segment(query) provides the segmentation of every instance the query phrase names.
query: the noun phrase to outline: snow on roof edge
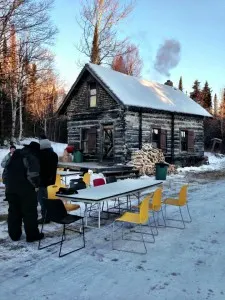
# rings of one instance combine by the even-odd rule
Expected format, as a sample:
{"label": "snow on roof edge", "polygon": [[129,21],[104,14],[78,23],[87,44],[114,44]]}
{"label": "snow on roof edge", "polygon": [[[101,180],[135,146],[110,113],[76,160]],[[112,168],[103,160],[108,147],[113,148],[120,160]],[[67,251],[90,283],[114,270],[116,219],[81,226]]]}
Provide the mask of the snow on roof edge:
{"label": "snow on roof edge", "polygon": [[[127,106],[132,106],[155,109],[156,110],[171,112],[176,113],[188,114],[205,117],[212,117],[212,115],[192,99],[179,90],[169,86],[159,83],[145,80],[134,77],[112,70],[108,68],[90,63],[86,64],[91,70],[104,84],[111,93],[122,103]],[[137,103],[137,99],[142,98],[143,94],[146,101],[147,102],[143,103],[144,101]],[[183,105],[183,109],[179,109],[178,105]],[[142,89],[142,93],[137,94],[139,89]],[[151,105],[149,105],[149,100],[151,97]],[[124,85],[121,91],[121,84]],[[161,102],[168,102],[166,103],[159,103]],[[157,93],[161,96],[157,95]],[[186,101],[190,101],[189,103]]]}

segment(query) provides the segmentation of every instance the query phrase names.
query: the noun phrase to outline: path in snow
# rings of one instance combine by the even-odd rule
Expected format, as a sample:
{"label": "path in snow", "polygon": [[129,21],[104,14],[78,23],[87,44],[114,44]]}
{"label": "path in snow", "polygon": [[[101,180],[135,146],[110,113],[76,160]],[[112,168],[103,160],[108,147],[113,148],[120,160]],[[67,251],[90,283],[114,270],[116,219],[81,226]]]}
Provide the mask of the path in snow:
{"label": "path in snow", "polygon": [[[11,299],[30,300],[47,299],[90,300],[101,299],[114,300],[137,299],[172,300],[176,299],[189,300],[225,300],[224,282],[225,272],[224,266],[225,256],[224,248],[225,240],[225,234],[224,217],[225,213],[224,190],[224,180],[215,180],[211,181],[200,179],[191,184],[189,191],[190,210],[194,221],[184,230],[179,230],[168,228],[161,228],[155,244],[147,244],[148,251],[147,255],[130,254],[111,250],[110,236],[111,226],[107,225],[100,230],[94,229],[88,231],[86,235],[87,245],[85,249],[60,259],[57,257],[58,247],[46,250],[38,251],[37,244],[25,244],[24,239],[15,243],[11,242],[7,236],[6,221],[1,222],[0,255],[1,259],[0,278],[0,299]],[[142,244],[133,242],[130,246],[133,250],[141,250]],[[55,235],[57,228],[51,225],[49,230]],[[1,205],[5,207],[2,212],[6,211],[7,204],[1,201]],[[175,187],[180,186],[178,181]]]}

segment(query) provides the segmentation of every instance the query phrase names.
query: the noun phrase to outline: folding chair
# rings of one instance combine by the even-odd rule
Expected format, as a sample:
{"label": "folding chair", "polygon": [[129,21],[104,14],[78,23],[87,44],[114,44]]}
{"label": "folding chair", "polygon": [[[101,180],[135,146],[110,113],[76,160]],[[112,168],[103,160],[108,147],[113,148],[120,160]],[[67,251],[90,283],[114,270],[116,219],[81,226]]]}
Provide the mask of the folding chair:
{"label": "folding chair", "polygon": [[[146,196],[140,205],[140,211],[137,213],[125,212],[121,217],[117,219],[113,222],[112,237],[112,249],[115,250],[127,252],[136,253],[133,251],[118,249],[117,250],[114,246],[114,231],[115,223],[118,222],[122,222],[122,240],[124,240],[123,228],[123,224],[126,223],[130,223],[138,225],[140,228],[144,225],[149,222],[149,201],[151,197],[151,193],[150,195]],[[140,231],[142,238],[141,242],[142,241],[144,245],[145,252],[141,254],[146,254],[147,250],[143,236],[144,234],[148,234],[141,231]],[[156,242],[155,241],[154,234],[153,234],[151,226],[149,226],[153,240],[152,243]],[[129,240],[133,241],[137,241],[139,240],[126,239]]]}
{"label": "folding chair", "polygon": [[[47,189],[48,193],[48,199],[52,199],[53,200],[58,199],[56,195],[56,194],[60,187],[65,187],[65,186],[61,184],[60,186],[54,185],[50,186],[49,185]],[[80,209],[80,205],[71,203],[67,200],[64,200],[63,202],[65,207],[67,211],[72,211]]]}
{"label": "folding chair", "polygon": [[106,183],[109,184],[110,183],[117,182],[117,180],[115,176],[108,176],[110,177],[106,177]]}
{"label": "folding chair", "polygon": [[[84,217],[73,215],[68,214],[61,200],[57,199],[51,200],[53,199],[44,199],[44,203],[46,208],[46,212],[51,221],[63,225],[63,229],[62,233],[61,240],[41,247],[41,240],[39,240],[38,248],[39,250],[44,249],[57,244],[60,244],[59,257],[62,257],[79,250],[85,247],[84,225],[83,218]],[[61,255],[62,250],[62,246],[66,236],[66,230],[71,230],[69,231],[78,232],[65,226],[75,222],[79,220],[83,221],[82,222],[82,231],[78,233],[83,235],[83,245],[80,247],[66,253],[62,254]],[[43,231],[44,223],[43,222],[41,229],[41,234]]]}
{"label": "folding chair", "polygon": [[[56,178],[55,185],[58,186],[62,186],[61,176],[58,174],[56,174]],[[64,186],[64,185],[63,184],[63,186]]]}
{"label": "folding chair", "polygon": [[[162,206],[162,187],[160,187],[155,190],[152,197],[152,201],[149,204],[149,210],[153,212],[153,217],[156,231],[156,235],[158,235],[158,230],[157,226],[160,227],[166,227],[165,219],[164,216]],[[162,225],[159,224],[159,215],[160,211],[162,215],[162,219],[164,224]],[[157,211],[157,221],[156,223],[155,214]]]}
{"label": "folding chair", "polygon": [[94,187],[98,186],[106,184],[105,183],[105,182],[104,178],[97,178],[93,180],[93,183]]}
{"label": "folding chair", "polygon": [[[151,196],[152,200],[149,204],[149,211],[151,211],[153,212],[154,226],[156,230],[156,234],[154,235],[158,235],[158,230],[157,226],[160,227],[166,227],[165,219],[164,216],[162,206],[162,187],[161,187],[159,188],[158,188],[153,192],[149,194]],[[160,225],[159,222],[159,213],[161,212],[164,225]],[[155,214],[157,211],[157,221],[156,223]],[[139,209],[140,208],[140,204],[138,207]],[[135,207],[134,205],[134,208],[138,208],[136,207],[138,206]]]}
{"label": "folding chair", "polygon": [[[183,185],[180,190],[178,198],[168,198],[163,201],[163,204],[165,204],[165,222],[168,220],[180,222],[182,222],[183,226],[184,227],[169,226],[166,224],[167,227],[175,228],[180,229],[184,229],[185,227],[185,223],[189,223],[192,222],[187,200],[187,191],[188,185]],[[166,217],[166,209],[167,205],[177,206],[179,209],[181,217],[181,220],[171,219],[167,219]],[[189,216],[189,220],[184,220],[181,209],[184,205],[185,206],[187,207],[187,211]]]}

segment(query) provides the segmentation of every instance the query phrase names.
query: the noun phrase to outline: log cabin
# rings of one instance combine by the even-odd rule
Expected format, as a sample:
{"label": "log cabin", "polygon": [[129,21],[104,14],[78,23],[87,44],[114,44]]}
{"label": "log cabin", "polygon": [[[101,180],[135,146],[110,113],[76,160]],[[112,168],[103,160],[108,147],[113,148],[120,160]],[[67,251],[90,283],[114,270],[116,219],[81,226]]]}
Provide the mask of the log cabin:
{"label": "log cabin", "polygon": [[58,113],[67,117],[68,144],[73,144],[78,149],[82,149],[85,159],[100,162],[125,163],[129,161],[132,151],[142,148],[143,143],[153,143],[156,147],[161,148],[168,162],[186,165],[197,162],[204,157],[204,136],[203,121],[205,117],[212,117],[207,111],[181,91],[174,88],[170,79],[164,84],[149,81],[129,76],[101,66],[88,63],[84,67],[59,108]]}

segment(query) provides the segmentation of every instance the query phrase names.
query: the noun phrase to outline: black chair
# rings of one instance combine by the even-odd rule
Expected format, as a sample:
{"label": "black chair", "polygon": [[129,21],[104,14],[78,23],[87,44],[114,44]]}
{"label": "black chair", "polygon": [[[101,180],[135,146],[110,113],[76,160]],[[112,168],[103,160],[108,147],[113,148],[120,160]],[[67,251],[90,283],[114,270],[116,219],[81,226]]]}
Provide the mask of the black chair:
{"label": "black chair", "polygon": [[109,183],[117,182],[117,180],[115,176],[108,176],[110,177],[106,177],[106,181],[107,185]]}
{"label": "black chair", "polygon": [[[44,203],[46,208],[46,212],[51,221],[63,225],[63,230],[61,240],[57,242],[41,247],[41,240],[39,240],[38,250],[39,248],[39,250],[58,244],[60,244],[59,257],[62,257],[79,250],[85,247],[84,225],[83,217],[82,217],[75,215],[68,214],[63,203],[60,199],[44,199]],[[66,230],[77,232],[77,231],[67,227],[65,226],[75,222],[79,220],[83,221],[82,222],[82,231],[78,232],[83,235],[83,245],[80,247],[64,254],[61,254],[62,246],[66,236]],[[41,232],[43,231],[44,221],[41,228]]]}
{"label": "black chair", "polygon": [[75,186],[74,184],[74,190],[77,190],[86,189],[86,185],[82,178],[81,178]]}

